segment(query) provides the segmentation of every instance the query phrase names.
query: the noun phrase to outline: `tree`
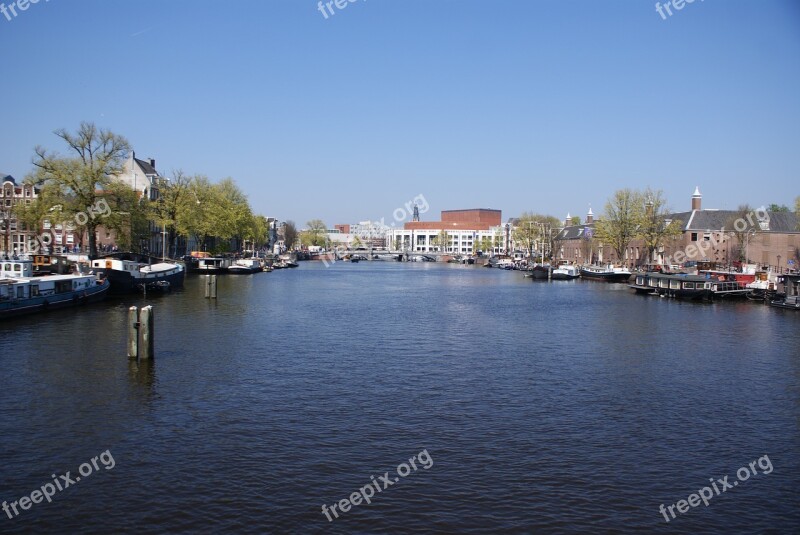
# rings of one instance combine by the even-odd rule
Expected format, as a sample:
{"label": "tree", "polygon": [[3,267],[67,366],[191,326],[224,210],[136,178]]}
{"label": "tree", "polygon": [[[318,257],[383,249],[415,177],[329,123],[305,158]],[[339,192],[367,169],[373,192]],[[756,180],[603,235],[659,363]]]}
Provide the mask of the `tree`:
{"label": "tree", "polygon": [[[52,200],[52,206],[60,205],[65,216],[72,218],[79,213],[85,213],[91,209],[111,186],[114,178],[122,173],[125,160],[131,149],[126,139],[107,130],[99,129],[92,123],[82,122],[76,133],[72,134],[63,129],[57,130],[53,133],[69,147],[68,156],[62,156],[55,152],[49,152],[41,146],[36,146],[33,164],[35,169],[28,179],[41,189],[41,194],[46,204]],[[99,217],[88,217],[85,226],[88,236],[90,257],[97,257],[96,229],[102,223]]]}
{"label": "tree", "polygon": [[587,226],[580,238],[580,249],[582,262],[590,264],[594,262],[594,239],[593,234],[595,230],[591,227]]}
{"label": "tree", "polygon": [[283,224],[283,229],[284,243],[289,251],[293,250],[296,245],[298,238],[298,234],[297,230],[296,225],[293,220],[288,220]]}
{"label": "tree", "polygon": [[748,204],[743,204],[738,207],[725,222],[724,228],[735,241],[733,252],[739,262],[747,262],[747,246],[754,235],[758,232],[759,228],[757,220],[755,219],[753,210]]}
{"label": "tree", "polygon": [[654,263],[656,250],[663,245],[665,241],[677,238],[683,233],[683,222],[679,220],[670,220],[668,216],[670,211],[667,207],[662,190],[654,190],[648,187],[643,196],[645,203],[644,209],[641,213],[641,219],[638,224],[639,228],[638,235],[643,241],[648,254],[647,263]]}
{"label": "tree", "polygon": [[151,218],[160,228],[165,228],[168,234],[168,248],[167,255],[172,250],[172,256],[176,256],[176,241],[179,234],[179,222],[193,207],[198,202],[191,194],[192,179],[181,170],[173,171],[173,178],[159,177],[155,180],[158,193],[158,198],[156,202],[151,203]]}
{"label": "tree", "polygon": [[529,259],[533,259],[534,255],[534,247],[537,241],[541,237],[540,220],[541,216],[528,212],[524,212],[519,218],[513,230],[512,235],[514,242],[523,246],[528,252]]}
{"label": "tree", "polygon": [[488,236],[482,236],[478,242],[478,246],[481,251],[486,254],[491,254],[492,250],[492,238]]}
{"label": "tree", "polygon": [[359,236],[354,236],[354,237],[351,243],[351,248],[356,249],[360,248],[358,247],[363,247],[363,244]]}
{"label": "tree", "polygon": [[327,228],[324,222],[318,219],[314,219],[306,223],[308,228],[307,231],[310,241],[310,245],[317,246],[325,245],[327,236]]}
{"label": "tree", "polygon": [[779,205],[775,203],[771,203],[767,208],[767,211],[770,212],[776,213],[783,212],[790,212],[790,208],[788,206],[784,205]]}
{"label": "tree", "polygon": [[618,261],[622,262],[629,244],[639,234],[639,225],[642,219],[644,204],[641,194],[633,190],[627,188],[616,191],[606,204],[604,217],[595,225],[595,236],[602,242],[611,246],[616,253]]}
{"label": "tree", "polygon": [[437,247],[439,252],[447,252],[448,248],[450,244],[450,238],[447,230],[442,229],[436,236],[433,240],[433,245]]}

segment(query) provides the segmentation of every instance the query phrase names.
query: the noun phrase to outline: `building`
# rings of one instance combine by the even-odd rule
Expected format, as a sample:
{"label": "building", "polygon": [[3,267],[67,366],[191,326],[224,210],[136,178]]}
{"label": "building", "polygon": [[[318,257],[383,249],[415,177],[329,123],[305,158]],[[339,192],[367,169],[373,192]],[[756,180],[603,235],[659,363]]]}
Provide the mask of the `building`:
{"label": "building", "polygon": [[32,244],[37,242],[38,228],[28,228],[25,223],[18,220],[13,208],[22,203],[30,205],[38,195],[38,190],[32,185],[18,184],[12,176],[4,173],[0,173],[0,180],[2,184],[0,192],[0,232],[2,232],[2,254],[10,254],[28,252]]}
{"label": "building", "polygon": [[440,221],[412,221],[404,223],[404,229],[391,229],[387,234],[388,246],[393,250],[398,251],[428,253],[433,252],[453,254],[473,254],[479,251],[495,254],[501,254],[511,250],[511,224],[502,225],[502,211],[489,209],[442,210]]}
{"label": "building", "polygon": [[[682,230],[680,236],[661,245],[650,260],[653,264],[681,264],[687,261],[713,261],[723,265],[736,265],[741,255],[749,263],[775,270],[797,269],[800,262],[800,231],[797,215],[791,212],[770,212],[758,209],[745,213],[735,210],[704,209],[702,205],[702,195],[697,187],[691,198],[691,210],[667,214],[665,222],[680,221]],[[568,260],[583,264],[611,262],[637,268],[648,262],[648,250],[641,239],[632,240],[621,258],[617,258],[617,254],[610,246],[600,243],[594,236],[595,221],[590,209],[585,225],[568,225],[558,234],[559,248],[559,259]]]}

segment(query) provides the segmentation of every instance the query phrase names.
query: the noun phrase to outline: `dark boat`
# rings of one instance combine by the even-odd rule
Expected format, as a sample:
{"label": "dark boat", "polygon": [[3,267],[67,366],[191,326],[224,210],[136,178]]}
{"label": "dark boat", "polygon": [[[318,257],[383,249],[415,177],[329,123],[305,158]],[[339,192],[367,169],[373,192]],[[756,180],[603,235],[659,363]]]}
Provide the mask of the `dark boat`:
{"label": "dark boat", "polygon": [[597,280],[609,282],[616,282],[620,283],[627,282],[630,278],[632,273],[627,268],[621,267],[616,267],[609,264],[605,266],[585,266],[581,267],[581,277],[587,279]]}
{"label": "dark boat", "polygon": [[0,319],[60,308],[77,306],[103,300],[111,287],[108,280],[99,280],[92,274],[79,273],[33,277],[33,264],[31,260],[23,259],[2,260],[0,268]]}
{"label": "dark boat", "polygon": [[[91,261],[91,267],[94,272],[110,281],[112,293],[127,293],[150,290],[163,291],[167,287],[161,283],[168,282],[168,288],[182,287],[185,273],[184,266],[175,262],[162,261],[143,255],[132,253],[116,253]],[[156,263],[152,263],[155,259]]]}
{"label": "dark boat", "polygon": [[787,309],[796,310],[800,310],[800,274],[787,274],[779,276],[779,282],[783,284],[784,292],[777,295],[778,299],[774,299],[769,301],[770,306]]}

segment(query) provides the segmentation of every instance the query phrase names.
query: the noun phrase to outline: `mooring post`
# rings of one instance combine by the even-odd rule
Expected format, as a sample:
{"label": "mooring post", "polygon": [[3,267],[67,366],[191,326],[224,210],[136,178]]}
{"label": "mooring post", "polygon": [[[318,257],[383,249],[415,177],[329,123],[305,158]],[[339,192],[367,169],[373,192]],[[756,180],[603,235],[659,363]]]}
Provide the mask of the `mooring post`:
{"label": "mooring post", "polygon": [[139,352],[139,358],[142,360],[149,360],[154,358],[154,314],[151,304],[141,308],[139,315],[139,334],[138,340]]}
{"label": "mooring post", "polygon": [[205,298],[209,298],[210,296],[211,275],[209,274],[208,274],[204,277],[206,278],[205,283]]}
{"label": "mooring post", "polygon": [[552,279],[552,266],[550,265],[548,265],[548,281],[551,281]]}
{"label": "mooring post", "polygon": [[137,339],[138,315],[138,310],[136,306],[129,307],[127,326],[128,332],[128,341],[127,346],[128,358],[136,359],[138,351]]}
{"label": "mooring post", "polygon": [[211,275],[211,298],[216,300],[217,296],[217,275]]}

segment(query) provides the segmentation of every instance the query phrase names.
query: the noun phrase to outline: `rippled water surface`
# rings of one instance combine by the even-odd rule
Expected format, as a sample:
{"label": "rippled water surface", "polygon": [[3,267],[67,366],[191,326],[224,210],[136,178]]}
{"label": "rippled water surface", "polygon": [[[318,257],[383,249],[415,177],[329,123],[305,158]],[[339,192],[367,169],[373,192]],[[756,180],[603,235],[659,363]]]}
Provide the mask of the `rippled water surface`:
{"label": "rippled water surface", "polygon": [[[551,283],[528,281],[516,272],[451,265],[364,263],[302,263],[300,268],[250,276],[220,277],[218,301],[203,300],[200,278],[189,278],[183,291],[164,296],[115,299],[83,309],[0,323],[0,456],[0,500],[16,501],[70,470],[74,479],[81,464],[109,449],[115,467],[98,471],[11,519],[0,511],[0,533],[311,533],[315,532],[584,533],[717,533],[796,532],[800,522],[800,314],[745,302],[701,305],[633,295],[625,286],[580,281]],[[126,357],[124,324],[128,306],[148,302],[156,308],[156,360],[152,366],[130,364]],[[659,510],[728,475],[766,455],[774,470],[756,475],[667,523]],[[382,476],[425,449],[434,465],[416,471],[330,522],[321,511]]]}

